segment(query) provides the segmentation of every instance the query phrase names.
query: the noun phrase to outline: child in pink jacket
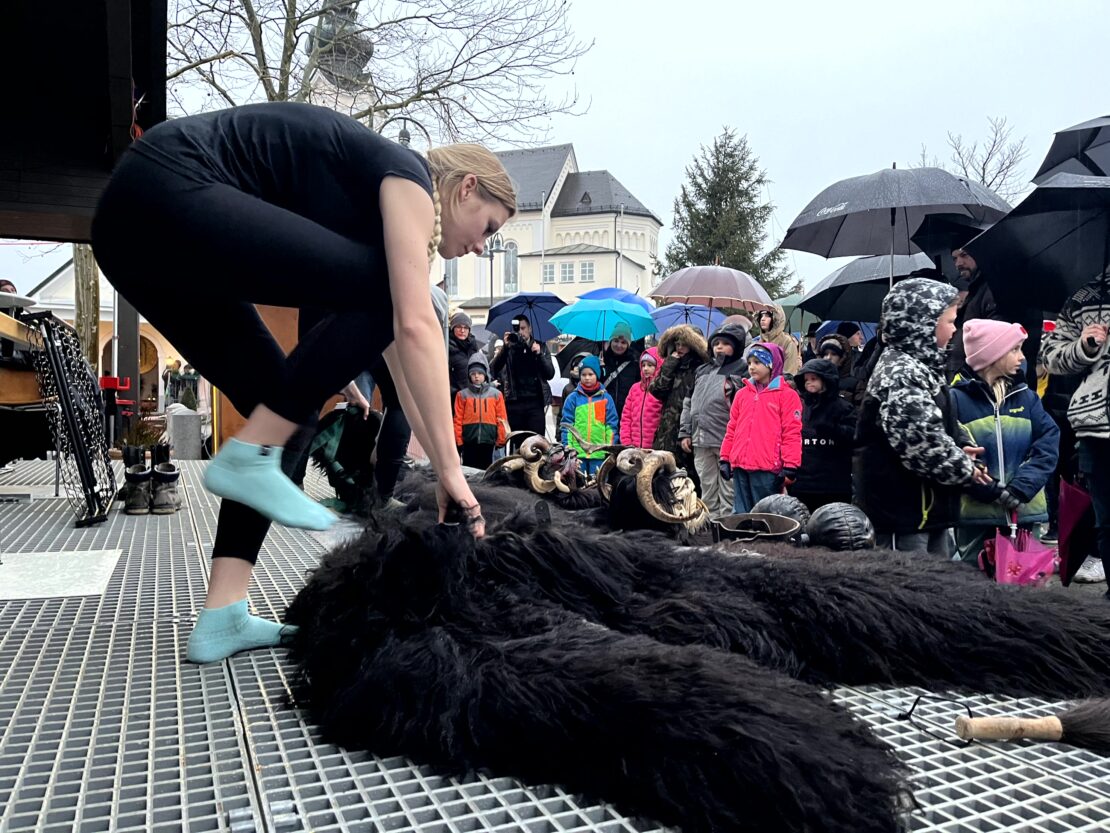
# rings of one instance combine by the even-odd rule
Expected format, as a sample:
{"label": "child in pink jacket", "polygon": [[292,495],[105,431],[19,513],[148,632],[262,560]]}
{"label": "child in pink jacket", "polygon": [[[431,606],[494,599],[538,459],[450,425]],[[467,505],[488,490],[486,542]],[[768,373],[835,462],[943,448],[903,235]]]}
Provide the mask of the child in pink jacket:
{"label": "child in pink jacket", "polygon": [[747,355],[750,378],[744,380],[733,400],[727,429],[721,450],[720,472],[723,479],[733,479],[735,514],[748,513],[759,500],[792,484],[801,461],[802,446],[801,427],[802,404],[796,391],[784,382],[782,374],[784,360],[781,348],[771,342],[759,342],[748,348]]}
{"label": "child in pink jacket", "polygon": [[626,398],[620,418],[619,435],[623,444],[644,449],[651,449],[656,431],[660,421],[663,406],[663,402],[650,394],[648,390],[660,364],[657,349],[653,347],[645,350],[640,359],[640,381],[632,386]]}

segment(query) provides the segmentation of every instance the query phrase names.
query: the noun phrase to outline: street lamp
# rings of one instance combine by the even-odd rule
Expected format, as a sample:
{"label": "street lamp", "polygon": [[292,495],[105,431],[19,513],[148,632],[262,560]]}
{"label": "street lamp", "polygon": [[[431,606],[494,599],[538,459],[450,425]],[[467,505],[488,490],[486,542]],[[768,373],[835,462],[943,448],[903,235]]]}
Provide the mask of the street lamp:
{"label": "street lamp", "polygon": [[[485,250],[488,255],[490,264],[490,310],[494,304],[494,254],[505,252],[503,236],[499,232],[494,234],[486,240]],[[489,313],[487,313],[487,326],[489,322]]]}

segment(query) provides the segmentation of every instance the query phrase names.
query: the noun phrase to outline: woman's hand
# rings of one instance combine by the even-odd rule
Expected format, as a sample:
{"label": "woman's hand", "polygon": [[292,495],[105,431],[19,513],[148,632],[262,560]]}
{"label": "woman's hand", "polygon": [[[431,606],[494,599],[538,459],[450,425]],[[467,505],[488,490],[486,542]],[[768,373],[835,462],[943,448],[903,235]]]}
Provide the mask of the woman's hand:
{"label": "woman's hand", "polygon": [[361,410],[363,415],[363,420],[368,418],[371,407],[369,402],[358,387],[356,383],[353,381],[343,389],[342,394],[349,405]]}
{"label": "woman's hand", "polygon": [[460,508],[468,529],[475,538],[482,538],[485,534],[485,520],[481,513],[481,507],[462,474],[461,467],[454,471],[439,477],[436,488],[437,503],[439,512],[438,517],[439,522],[443,522],[451,505],[455,505]]}

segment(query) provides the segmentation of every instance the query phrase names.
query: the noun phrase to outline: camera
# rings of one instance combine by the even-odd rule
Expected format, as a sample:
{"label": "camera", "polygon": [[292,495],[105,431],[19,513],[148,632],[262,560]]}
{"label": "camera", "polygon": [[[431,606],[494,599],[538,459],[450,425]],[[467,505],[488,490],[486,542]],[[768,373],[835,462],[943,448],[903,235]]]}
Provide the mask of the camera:
{"label": "camera", "polygon": [[519,319],[512,319],[511,326],[512,331],[506,340],[506,343],[511,344],[521,343],[520,332],[521,323]]}

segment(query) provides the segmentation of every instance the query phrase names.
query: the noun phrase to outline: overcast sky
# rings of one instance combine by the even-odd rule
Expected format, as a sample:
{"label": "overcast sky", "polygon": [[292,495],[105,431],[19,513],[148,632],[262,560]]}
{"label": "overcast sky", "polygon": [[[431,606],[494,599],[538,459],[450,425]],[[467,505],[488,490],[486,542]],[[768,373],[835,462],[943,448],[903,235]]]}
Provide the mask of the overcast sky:
{"label": "overcast sky", "polygon": [[[1110,4],[1101,0],[1008,0],[933,0],[929,3],[861,2],[798,2],[738,3],[733,0],[689,0],[679,3],[637,0],[575,1],[570,14],[577,35],[597,45],[580,63],[573,81],[591,107],[585,116],[552,119],[550,142],[573,142],[581,169],[608,169],[669,226],[673,202],[692,157],[727,125],[746,135],[772,182],[768,196],[777,208],[770,238],[778,242],[795,215],[824,187],[843,178],[918,162],[923,142],[931,154],[947,158],[947,131],[974,138],[986,135],[988,116],[1007,117],[1017,137],[1027,137],[1026,178],[1035,172],[1055,131],[1109,112],[1110,54],[1106,49]],[[50,252],[47,246],[0,245],[0,272],[25,292],[68,258],[68,246]],[[839,264],[796,252],[789,263],[810,286]],[[660,253],[670,233],[663,231]]]}

